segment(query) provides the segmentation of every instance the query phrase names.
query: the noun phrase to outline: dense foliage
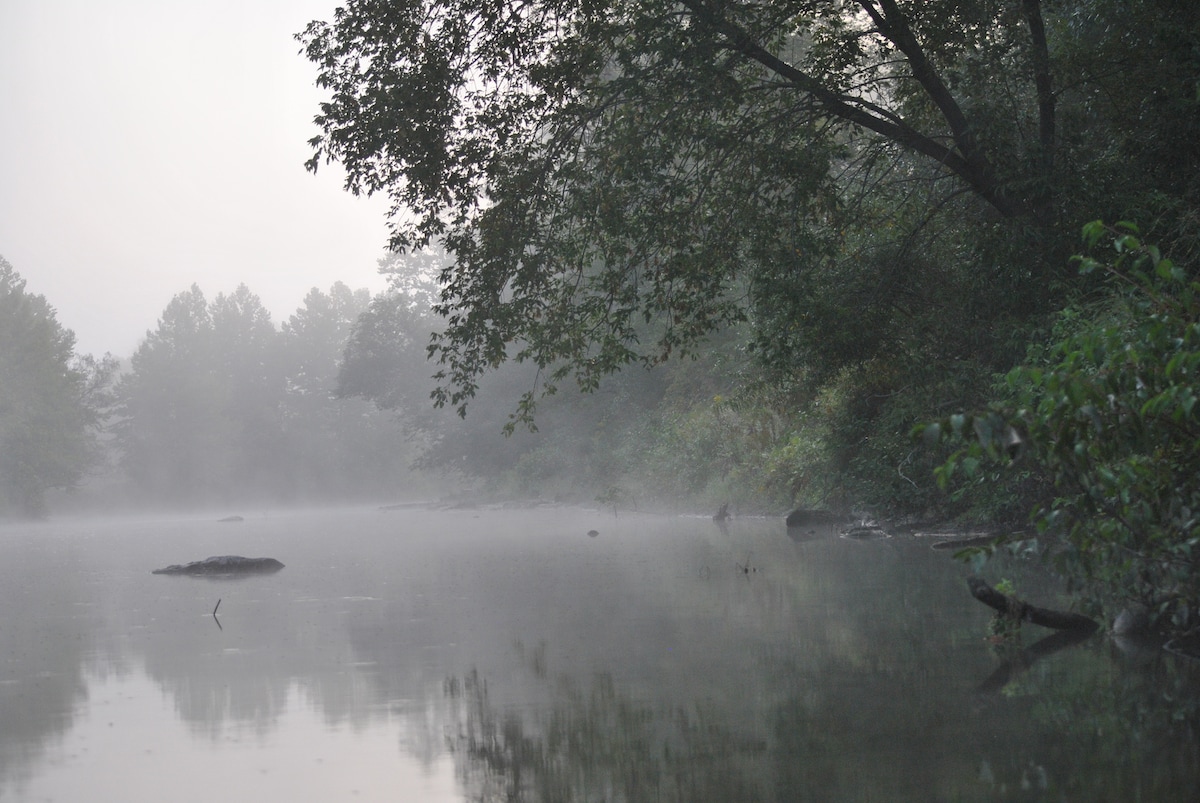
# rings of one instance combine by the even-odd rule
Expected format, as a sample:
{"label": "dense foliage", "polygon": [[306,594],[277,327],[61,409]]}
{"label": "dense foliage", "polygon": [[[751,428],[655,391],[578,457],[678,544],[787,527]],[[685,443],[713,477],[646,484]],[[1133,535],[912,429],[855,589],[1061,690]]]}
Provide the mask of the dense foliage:
{"label": "dense foliage", "polygon": [[108,386],[115,367],[115,361],[75,355],[73,333],[59,324],[55,312],[44,297],[25,292],[25,282],[8,262],[0,257],[0,515],[35,516],[44,514],[48,490],[74,488],[98,457],[97,429],[108,402]]}
{"label": "dense foliage", "polygon": [[[515,421],[526,421],[568,377],[588,391],[620,368],[700,354],[719,330],[735,329],[754,365],[726,398],[745,422],[771,420],[770,443],[750,448],[724,440],[739,469],[790,472],[792,494],[807,494],[822,473],[848,502],[913,513],[940,506],[930,478],[934,460],[915,452],[906,435],[913,422],[985,404],[993,378],[1023,360],[1029,341],[1044,339],[1054,315],[1090,286],[1064,269],[1083,219],[1137,216],[1160,242],[1181,241],[1200,194],[1200,118],[1197,114],[1200,7],[1176,0],[989,3],[820,0],[800,2],[372,2],[351,0],[328,23],[314,22],[299,36],[328,94],[318,116],[311,169],[330,159],[345,166],[349,190],[390,196],[395,248],[443,247],[450,259],[440,271],[437,402],[460,407],[478,395],[483,375],[512,360],[532,365],[534,379],[518,389]],[[686,400],[700,417],[712,397]],[[750,423],[739,431],[754,440],[765,428]]]}
{"label": "dense foliage", "polygon": [[1200,627],[1200,388],[1200,282],[1153,247],[1142,244],[1132,223],[1108,229],[1096,222],[1085,227],[1085,239],[1094,250],[1108,234],[1116,251],[1111,261],[1092,256],[1081,259],[1083,275],[1104,275],[1108,291],[1081,316],[1075,308],[1062,314],[1063,339],[1007,377],[1008,399],[985,414],[957,416],[923,430],[932,440],[963,435],[969,440],[938,470],[942,482],[949,485],[958,476],[977,486],[986,484],[996,463],[1009,467],[1003,482],[1015,471],[1031,475],[1046,490],[1034,516],[1039,530],[1054,546],[1060,565],[1097,581],[1106,594],[1145,603],[1165,626],[1180,633]]}
{"label": "dense foliage", "polygon": [[[510,357],[537,363],[548,389],[572,373],[581,387],[593,390],[601,376],[632,362],[653,363],[673,353],[692,351],[708,333],[757,310],[768,327],[777,315],[803,325],[792,309],[814,290],[808,274],[840,270],[827,262],[858,247],[848,232],[866,212],[877,223],[898,211],[867,208],[862,187],[919,181],[926,201],[945,205],[969,189],[973,215],[1031,216],[1044,202],[1050,148],[1036,144],[1053,134],[1053,111],[1038,91],[1047,57],[1036,4],[1029,4],[1028,34],[1020,14],[972,9],[969,28],[947,28],[939,4],[853,3],[458,3],[379,4],[349,2],[330,24],[312,24],[302,38],[333,98],[322,106],[312,168],[323,157],[341,161],[354,191],[389,192],[396,204],[393,245],[403,250],[438,240],[456,260],[441,275],[447,329],[436,350],[446,367],[440,400],[461,404],[474,394],[477,376]],[[947,82],[966,95],[994,91],[980,76],[950,72],[967,52],[1000,64],[1014,60],[1038,79],[1013,97],[1020,111],[995,138],[1026,142],[1039,155],[1003,153],[979,138],[990,121],[972,119]],[[867,256],[872,262],[919,262],[897,245],[894,254]],[[844,293],[825,313],[841,317],[857,293]],[[828,322],[817,304],[808,317],[816,332]],[[773,332],[759,343],[774,358],[779,344]],[[519,410],[531,413],[532,391]]]}

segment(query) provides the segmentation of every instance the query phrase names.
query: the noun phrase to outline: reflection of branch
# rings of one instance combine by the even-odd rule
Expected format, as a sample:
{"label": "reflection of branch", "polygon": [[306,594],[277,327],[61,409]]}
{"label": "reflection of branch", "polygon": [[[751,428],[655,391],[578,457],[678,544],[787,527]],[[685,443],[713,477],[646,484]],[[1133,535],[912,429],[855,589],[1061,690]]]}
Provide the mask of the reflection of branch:
{"label": "reflection of branch", "polygon": [[1093,629],[1062,630],[1047,636],[1019,653],[1014,659],[1005,661],[977,688],[977,693],[995,693],[1002,689],[1017,676],[1027,670],[1038,660],[1060,650],[1085,640],[1092,635]]}

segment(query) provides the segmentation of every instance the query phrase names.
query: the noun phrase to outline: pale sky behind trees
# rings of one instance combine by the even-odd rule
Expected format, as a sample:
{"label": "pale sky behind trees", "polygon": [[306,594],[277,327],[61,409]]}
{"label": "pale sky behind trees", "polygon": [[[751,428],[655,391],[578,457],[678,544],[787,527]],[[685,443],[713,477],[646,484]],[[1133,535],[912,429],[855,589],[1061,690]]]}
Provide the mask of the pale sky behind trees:
{"label": "pale sky behind trees", "polygon": [[75,331],[79,353],[130,355],[173,296],[196,282],[209,298],[244,283],[261,298],[277,325],[295,311],[311,287],[327,290],[336,281],[377,291],[386,286],[376,269],[387,239],[384,199],[355,198],[343,190],[341,168],[324,165],[316,177],[303,169],[321,93],[313,86],[317,69],[303,58],[293,35],[313,19],[331,19],[337,0],[106,0],[1,0],[0,7],[0,252],[27,281],[27,291],[44,295],[56,309],[60,324]]}

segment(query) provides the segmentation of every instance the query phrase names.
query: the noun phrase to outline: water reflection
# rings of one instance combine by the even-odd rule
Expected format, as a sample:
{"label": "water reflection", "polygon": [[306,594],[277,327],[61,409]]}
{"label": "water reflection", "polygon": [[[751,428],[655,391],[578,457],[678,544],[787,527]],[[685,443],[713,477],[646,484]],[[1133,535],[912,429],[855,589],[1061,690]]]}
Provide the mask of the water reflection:
{"label": "water reflection", "polygon": [[980,684],[977,690],[981,693],[1001,693],[1021,675],[1029,670],[1036,661],[1072,646],[1093,639],[1094,631],[1067,630],[1056,632],[1044,637],[1029,647],[1022,649],[1017,644],[1012,651],[1005,651],[999,656],[1001,661],[997,669]]}
{"label": "water reflection", "polygon": [[553,705],[527,720],[519,711],[498,709],[489,696],[486,680],[473,672],[462,678],[448,678],[445,694],[458,703],[458,727],[452,736],[451,749],[460,756],[459,772],[470,801],[609,801],[756,801],[765,799],[762,784],[766,743],[760,738],[736,735],[703,704],[663,712],[620,691],[609,675],[599,675],[583,688],[571,678],[560,678]]}
{"label": "water reflection", "polygon": [[89,705],[77,714],[67,734],[46,748],[46,763],[37,774],[4,788],[16,800],[83,801],[87,800],[172,801],[276,801],[404,800],[449,803],[461,800],[452,760],[446,755],[426,764],[409,756],[396,741],[396,729],[384,718],[363,727],[330,726],[315,710],[293,699],[266,732],[257,723],[225,718],[198,744],[195,732],[178,720],[155,682],[140,672],[89,678]]}
{"label": "water reflection", "polygon": [[[48,747],[71,727],[73,711],[88,698],[83,666],[101,620],[78,552],[63,544],[44,550],[36,539],[45,529],[34,525],[24,537],[6,537],[3,546],[3,580],[0,584],[0,721],[0,796],[6,787],[26,783]],[[41,580],[57,576],[62,579],[52,583]]]}
{"label": "water reflection", "polygon": [[[686,520],[585,512],[413,511],[386,513],[358,510],[251,517],[234,529],[210,519],[58,524],[0,530],[0,601],[10,613],[0,624],[0,798],[78,799],[83,789],[126,800],[163,799],[151,782],[114,787],[130,774],[157,779],[199,777],[219,766],[222,799],[338,800],[374,792],[385,799],[570,801],[574,800],[1019,799],[1189,799],[1198,779],[1196,677],[1189,666],[1158,651],[1134,662],[1100,636],[1059,650],[1035,644],[1007,668],[983,643],[990,611],[969,597],[961,566],[907,538],[853,540],[817,533],[798,539],[777,522]],[[229,582],[149,574],[154,567],[226,553],[269,555],[287,564],[278,574]],[[222,629],[211,620],[217,598]]]}
{"label": "water reflection", "polygon": [[[1030,647],[1039,658],[1091,639],[1091,651],[1082,651],[1072,665],[1020,682],[1008,666],[1000,705],[991,687],[984,698],[937,687],[913,688],[878,668],[845,668],[844,685],[859,689],[857,696],[843,687],[828,695],[793,665],[774,664],[780,695],[766,717],[739,718],[706,697],[673,708],[637,698],[603,673],[588,680],[547,670],[545,644],[531,652],[518,645],[528,670],[552,693],[538,706],[496,701],[495,686],[477,672],[446,679],[444,694],[456,703],[457,727],[450,742],[469,801],[570,801],[950,800],[1193,800],[1196,769],[1195,710],[1154,711],[1153,701],[1127,685],[1164,689],[1141,673],[1123,681],[1097,672],[1098,638],[1075,633]],[[1194,698],[1196,673],[1166,660],[1171,677],[1166,685],[1181,699]],[[906,698],[903,705],[878,707],[880,684]],[[1179,723],[1181,712],[1193,725]]]}

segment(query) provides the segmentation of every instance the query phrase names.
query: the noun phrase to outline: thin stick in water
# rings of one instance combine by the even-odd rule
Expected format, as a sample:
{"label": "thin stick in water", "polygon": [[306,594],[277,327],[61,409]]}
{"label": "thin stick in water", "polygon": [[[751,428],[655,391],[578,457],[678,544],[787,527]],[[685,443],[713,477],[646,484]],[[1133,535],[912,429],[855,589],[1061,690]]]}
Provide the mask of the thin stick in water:
{"label": "thin stick in water", "polygon": [[220,597],[217,602],[215,607],[214,608],[212,614],[215,618],[217,610],[218,609],[221,602],[221,601]]}

